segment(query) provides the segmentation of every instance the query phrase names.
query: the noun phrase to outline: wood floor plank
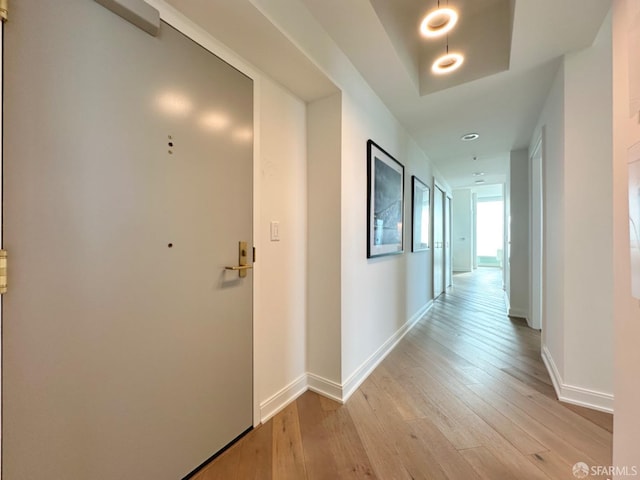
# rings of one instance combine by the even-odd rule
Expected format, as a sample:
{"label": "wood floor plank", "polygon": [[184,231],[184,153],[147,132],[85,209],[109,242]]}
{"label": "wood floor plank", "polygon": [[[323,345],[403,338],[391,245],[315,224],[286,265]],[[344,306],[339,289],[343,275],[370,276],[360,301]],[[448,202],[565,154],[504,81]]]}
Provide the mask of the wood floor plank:
{"label": "wood floor plank", "polygon": [[386,392],[377,387],[373,382],[367,381],[361,387],[363,394],[381,425],[387,437],[397,451],[406,470],[412,479],[427,479],[442,480],[446,479],[446,475],[441,469],[437,460],[412,425],[412,421],[404,421]]}
{"label": "wood floor plank", "polygon": [[351,479],[408,480],[526,479],[531,480],[558,480],[575,478],[571,470],[576,462],[605,466],[611,464],[612,416],[559,402],[540,355],[540,332],[530,329],[523,320],[509,318],[506,313],[501,273],[499,269],[480,269],[472,274],[454,275],[454,286],[438,298],[431,309],[405,337],[344,405],[311,392],[306,392],[267,423],[251,432],[196,475],[193,480],[320,480]]}
{"label": "wood floor plank", "polygon": [[306,468],[307,473],[310,480],[329,478],[333,473],[337,471],[337,466],[332,453],[332,449],[330,444],[331,438],[327,431],[325,423],[325,411],[322,407],[321,403],[320,396],[312,392],[306,392],[297,400],[301,436],[303,440],[303,449]]}
{"label": "wood floor plank", "polygon": [[199,472],[195,478],[199,480],[222,480],[235,479],[239,466],[241,445],[238,443],[230,448],[221,455],[213,462],[212,462]]}
{"label": "wood floor plank", "polygon": [[610,445],[611,436],[609,432],[578,414],[571,413],[567,413],[565,406],[561,403],[537,392],[532,392],[527,394],[523,394],[512,386],[512,384],[500,382],[496,382],[489,385],[493,392],[497,393],[512,403],[514,403],[521,409],[535,414],[537,420],[546,425],[554,425],[554,429],[562,426],[565,430],[568,428],[573,429],[573,433],[577,435],[587,437],[608,449]]}
{"label": "wood floor plank", "polygon": [[433,453],[438,462],[439,466],[449,479],[472,480],[482,480],[469,465],[463,461],[464,457],[460,453],[440,430],[428,419],[423,418],[415,421],[414,425],[423,441]]}
{"label": "wood floor plank", "polygon": [[[507,399],[483,385],[473,385],[468,387],[479,395],[488,400],[517,421],[528,422],[535,421],[540,427],[531,433],[535,436],[536,431],[555,431],[560,438],[573,438],[572,446],[600,465],[611,465],[611,450],[610,445],[603,445],[591,435],[582,433],[567,422],[560,419],[550,414],[533,402],[527,402],[525,397]],[[525,409],[521,408],[518,402],[525,403]],[[526,419],[527,415],[531,420]]]}
{"label": "wood floor plank", "polygon": [[473,412],[457,395],[447,388],[443,388],[443,384],[429,371],[420,367],[415,368],[399,374],[399,378],[406,382],[410,378],[421,390],[423,395],[427,398],[449,417],[455,419],[463,418],[473,413]]}
{"label": "wood floor plank", "polygon": [[272,464],[273,478],[280,480],[302,480],[307,478],[298,415],[297,402],[293,402],[277,415],[273,419],[273,448],[272,453],[273,457]]}
{"label": "wood floor plank", "polygon": [[502,414],[499,409],[494,407],[483,398],[470,391],[462,398],[470,408],[492,428],[508,441],[523,454],[527,455],[548,450],[548,448],[529,435],[529,434],[515,423]]}
{"label": "wood floor plank", "polygon": [[575,438],[571,436],[563,436],[562,431],[556,431],[552,428],[548,428],[541,424],[534,418],[511,404],[497,397],[487,399],[508,418],[533,437],[548,449],[555,452],[566,460],[573,464],[579,461],[584,461],[593,463],[597,463],[595,460],[574,446],[576,440],[580,441],[582,438]]}
{"label": "wood floor plank", "polygon": [[525,478],[528,480],[548,480],[548,477],[538,468],[531,465],[526,456],[521,454],[509,441],[480,418],[476,416],[469,419],[468,428],[475,432],[476,436],[483,438],[483,446],[491,452],[502,464],[506,466],[513,472],[518,472],[521,478]]}
{"label": "wood floor plank", "polygon": [[420,411],[419,418],[426,418],[430,419],[452,444],[457,449],[466,449],[481,446],[482,442],[466,427],[467,421],[466,415],[460,416],[454,411],[454,415],[448,414],[442,406],[435,403],[429,398],[419,386],[422,381],[422,370],[418,370],[415,366],[401,372],[399,375],[405,394],[409,396]]}
{"label": "wood floor plank", "polygon": [[333,411],[339,409],[342,405],[338,402],[332,399],[323,396],[319,396],[319,398],[320,404],[323,410],[329,412],[329,411]]}
{"label": "wood floor plank", "polygon": [[380,479],[399,480],[410,480],[411,477],[404,467],[400,456],[395,446],[389,438],[387,433],[377,419],[374,412],[361,391],[356,391],[347,404],[348,409],[354,421],[355,426],[362,440],[365,450],[371,461],[372,466]]}
{"label": "wood floor plank", "polygon": [[241,446],[239,455],[237,473],[235,477],[227,477],[228,479],[235,478],[238,480],[272,480],[273,444],[272,440],[273,436],[273,422],[268,422],[267,424],[261,425],[254,429],[251,433],[241,440]]}
{"label": "wood floor plank", "polygon": [[[546,425],[550,425],[559,422],[563,425],[568,424],[573,428],[578,430],[581,436],[587,436],[608,449],[611,443],[611,431],[591,421],[586,417],[580,414],[587,410],[607,423],[606,416],[610,422],[612,416],[580,407],[576,407],[578,412],[567,413],[567,405],[538,392],[507,375],[490,375],[485,372],[476,372],[477,377],[483,380],[477,383],[478,388],[486,387],[528,412],[538,412],[539,407],[545,411],[541,414],[547,419]],[[539,422],[541,418],[539,412],[536,417]]]}
{"label": "wood floor plank", "polygon": [[357,431],[348,409],[342,405],[342,407],[326,414],[325,423],[330,439],[330,445],[335,462],[336,468],[332,478],[341,479],[377,479],[378,477],[374,471],[362,441]]}
{"label": "wood floor plank", "polygon": [[517,472],[510,471],[510,468],[503,464],[494,456],[490,450],[485,447],[478,447],[461,451],[461,454],[465,459],[474,469],[482,479],[518,480],[523,477]]}
{"label": "wood floor plank", "polygon": [[572,472],[573,465],[569,462],[552,451],[549,451],[531,455],[528,457],[530,461],[547,474],[550,478],[560,480],[575,480],[575,477]]}
{"label": "wood floor plank", "polygon": [[603,412],[579,406],[566,403],[562,403],[563,407],[568,409],[581,416],[592,423],[602,428],[608,432],[613,433],[613,414]]}
{"label": "wood floor plank", "polygon": [[380,388],[387,393],[392,400],[397,411],[404,420],[409,420],[422,417],[422,412],[418,405],[410,395],[407,395],[406,391],[393,377],[386,368],[382,365],[374,371],[371,376],[371,380]]}

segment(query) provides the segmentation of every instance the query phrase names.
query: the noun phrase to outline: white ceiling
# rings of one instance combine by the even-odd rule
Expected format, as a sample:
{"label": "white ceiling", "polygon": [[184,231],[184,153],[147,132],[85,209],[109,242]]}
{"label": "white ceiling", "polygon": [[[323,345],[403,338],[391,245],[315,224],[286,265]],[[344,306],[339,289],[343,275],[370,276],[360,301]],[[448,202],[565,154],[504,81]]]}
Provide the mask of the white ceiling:
{"label": "white ceiling", "polygon": [[[466,62],[475,71],[483,68],[477,57],[494,66],[479,79],[477,73],[466,73],[464,64],[457,78],[438,80],[434,88],[427,72],[435,47],[417,36],[418,17],[436,4],[437,0],[277,0],[279,4],[306,7],[432,160],[452,187],[473,186],[476,179],[471,173],[483,170],[486,184],[504,182],[510,150],[528,147],[539,114],[563,55],[591,45],[611,5],[611,0],[449,0],[449,5],[461,9],[460,32],[450,36],[450,46],[459,50],[475,42],[494,45]],[[296,49],[286,35],[280,31],[247,0],[167,0],[174,6],[242,56],[305,100],[310,101],[335,91],[335,87],[306,56]],[[460,135],[477,131],[481,138],[474,142],[460,142]],[[502,32],[498,35],[486,31],[493,28]],[[509,35],[504,35],[504,28],[512,29],[509,42]]]}
{"label": "white ceiling", "polygon": [[[422,96],[416,83],[417,71],[406,67],[411,48],[398,48],[401,42],[390,38],[386,30],[393,31],[394,26],[383,26],[393,14],[377,16],[376,9],[381,10],[380,3],[385,3],[388,9],[401,10],[394,15],[401,17],[413,0],[301,0],[351,60],[381,98],[424,150],[453,187],[474,184],[471,173],[479,168],[477,163],[483,161],[482,169],[491,174],[487,182],[504,182],[508,156],[512,149],[526,148],[530,142],[535,124],[558,67],[562,55],[591,45],[612,3],[608,0],[519,0],[515,2],[509,69],[480,79]],[[470,132],[480,133],[480,139],[474,142],[460,142],[460,136]],[[422,5],[436,5],[436,0],[423,0]],[[491,0],[472,0],[472,3],[496,3]],[[451,6],[463,5],[458,0],[449,0]],[[408,46],[412,41],[404,39]]]}
{"label": "white ceiling", "polygon": [[168,3],[252,64],[305,101],[311,101],[325,97],[337,91],[337,87],[277,28],[248,0],[167,0]]}
{"label": "white ceiling", "polygon": [[[407,74],[416,86],[421,96],[468,82],[489,75],[509,69],[513,8],[514,0],[452,0],[449,5],[457,10],[460,15],[456,26],[446,37],[426,39],[419,34],[419,26],[423,17],[437,6],[437,1],[429,0],[369,0],[388,39],[381,35],[380,41],[390,41]],[[448,45],[450,52],[465,53],[464,68],[451,75],[432,75],[431,66],[434,60],[444,54]],[[359,35],[352,38],[360,43],[361,48],[367,50],[367,42]],[[316,2],[307,2],[315,7]],[[352,7],[358,4],[354,2]]]}

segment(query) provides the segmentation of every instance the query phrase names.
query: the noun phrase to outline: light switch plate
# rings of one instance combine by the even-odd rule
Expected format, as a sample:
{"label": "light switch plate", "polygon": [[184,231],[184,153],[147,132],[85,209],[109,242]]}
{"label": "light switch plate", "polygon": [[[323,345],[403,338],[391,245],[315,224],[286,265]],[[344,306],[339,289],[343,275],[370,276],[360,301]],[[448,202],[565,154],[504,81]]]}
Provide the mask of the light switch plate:
{"label": "light switch plate", "polygon": [[280,241],[280,226],[279,221],[271,221],[270,226],[270,240],[273,241]]}

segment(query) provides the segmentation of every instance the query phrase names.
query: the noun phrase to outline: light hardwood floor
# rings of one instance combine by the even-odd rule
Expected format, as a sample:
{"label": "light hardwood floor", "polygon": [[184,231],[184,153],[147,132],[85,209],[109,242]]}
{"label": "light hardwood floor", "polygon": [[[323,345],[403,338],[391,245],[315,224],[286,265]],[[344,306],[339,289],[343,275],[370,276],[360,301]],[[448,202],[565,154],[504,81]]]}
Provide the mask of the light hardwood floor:
{"label": "light hardwood floor", "polygon": [[267,423],[252,431],[195,476],[195,480],[230,480],[263,479],[283,480],[363,478],[372,479],[493,479],[573,479],[572,466],[577,462],[598,465],[611,465],[612,416],[558,402],[540,356],[540,333],[528,328],[523,321],[506,317],[500,274],[498,269],[480,269],[477,273],[454,275],[454,287],[438,299],[431,310],[371,375],[344,406],[308,391]]}

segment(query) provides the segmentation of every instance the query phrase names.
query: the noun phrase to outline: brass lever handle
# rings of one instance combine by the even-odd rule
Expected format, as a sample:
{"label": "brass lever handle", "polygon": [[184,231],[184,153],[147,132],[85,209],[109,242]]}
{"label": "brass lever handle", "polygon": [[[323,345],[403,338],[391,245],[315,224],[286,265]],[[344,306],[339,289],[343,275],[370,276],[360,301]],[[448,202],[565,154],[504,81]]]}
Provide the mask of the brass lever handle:
{"label": "brass lever handle", "polygon": [[238,266],[226,266],[224,270],[237,271],[240,278],[245,278],[247,275],[247,270],[252,269],[252,265],[248,265],[247,252],[247,242],[241,241],[238,246],[239,256]]}
{"label": "brass lever handle", "polygon": [[254,268],[253,267],[249,265],[241,265],[239,266],[227,266],[226,265],[225,270],[240,271],[250,269]]}

